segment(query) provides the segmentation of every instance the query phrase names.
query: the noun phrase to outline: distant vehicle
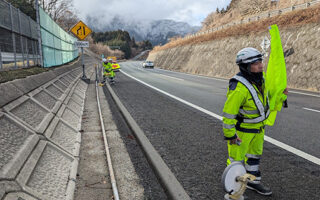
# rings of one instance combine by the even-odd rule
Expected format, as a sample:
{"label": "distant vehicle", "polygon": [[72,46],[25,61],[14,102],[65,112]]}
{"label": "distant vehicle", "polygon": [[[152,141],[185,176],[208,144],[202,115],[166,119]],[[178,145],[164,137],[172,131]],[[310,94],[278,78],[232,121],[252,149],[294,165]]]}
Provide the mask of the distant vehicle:
{"label": "distant vehicle", "polygon": [[145,68],[154,68],[154,63],[151,61],[146,61],[144,62],[143,62],[142,66]]}
{"label": "distant vehicle", "polygon": [[107,60],[112,59],[113,62],[117,62],[117,58],[114,56],[109,56],[108,55]]}

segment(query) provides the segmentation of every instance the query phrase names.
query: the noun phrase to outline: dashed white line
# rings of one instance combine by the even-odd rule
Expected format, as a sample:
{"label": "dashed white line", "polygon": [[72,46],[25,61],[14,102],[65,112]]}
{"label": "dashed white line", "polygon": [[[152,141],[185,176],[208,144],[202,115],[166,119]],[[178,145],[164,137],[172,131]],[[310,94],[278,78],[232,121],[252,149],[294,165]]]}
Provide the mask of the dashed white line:
{"label": "dashed white line", "polygon": [[[157,91],[185,104],[196,109],[213,117],[217,119],[222,120],[222,116],[216,114],[201,107],[184,100],[155,87],[148,84],[139,79],[136,78],[122,71],[121,70],[122,73],[131,78]],[[312,162],[318,165],[320,165],[320,159],[316,157],[304,152],[300,150],[283,143],[272,138],[267,136],[265,136],[265,140],[273,144],[274,145],[279,147],[294,154]]]}
{"label": "dashed white line", "polygon": [[303,109],[315,112],[319,112],[320,114],[320,111],[318,110],[307,108],[303,107]]}

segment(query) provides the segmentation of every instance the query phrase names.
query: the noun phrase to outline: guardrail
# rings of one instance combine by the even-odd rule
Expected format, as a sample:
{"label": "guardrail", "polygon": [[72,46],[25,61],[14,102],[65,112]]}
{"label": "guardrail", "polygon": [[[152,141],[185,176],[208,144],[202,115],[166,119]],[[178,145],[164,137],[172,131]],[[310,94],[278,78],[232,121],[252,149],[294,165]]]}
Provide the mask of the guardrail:
{"label": "guardrail", "polygon": [[307,8],[318,3],[320,3],[320,0],[313,0],[313,1],[306,3],[297,5],[282,9],[270,11],[257,16],[255,16],[244,19],[226,24],[223,25],[218,27],[213,28],[200,32],[198,32],[194,34],[185,36],[183,39],[187,39],[210,33],[232,26],[240,24],[244,24],[250,22],[256,21],[267,18],[283,14],[284,13],[290,12],[294,10],[303,9]]}

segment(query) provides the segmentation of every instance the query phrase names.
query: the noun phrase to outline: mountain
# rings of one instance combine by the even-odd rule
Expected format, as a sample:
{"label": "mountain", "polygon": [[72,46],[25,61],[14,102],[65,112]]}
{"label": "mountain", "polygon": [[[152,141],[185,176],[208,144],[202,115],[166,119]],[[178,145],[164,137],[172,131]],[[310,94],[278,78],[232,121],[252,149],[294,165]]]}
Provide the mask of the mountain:
{"label": "mountain", "polygon": [[130,36],[135,38],[135,41],[149,40],[153,45],[163,44],[167,43],[169,38],[176,36],[182,36],[193,33],[197,32],[201,27],[191,26],[187,23],[183,22],[178,22],[171,20],[156,20],[148,22],[127,22],[116,15],[112,20],[105,24],[96,23],[100,20],[91,17],[87,17],[86,21],[89,27],[90,27],[96,32],[101,32],[117,30],[124,30],[129,32]]}

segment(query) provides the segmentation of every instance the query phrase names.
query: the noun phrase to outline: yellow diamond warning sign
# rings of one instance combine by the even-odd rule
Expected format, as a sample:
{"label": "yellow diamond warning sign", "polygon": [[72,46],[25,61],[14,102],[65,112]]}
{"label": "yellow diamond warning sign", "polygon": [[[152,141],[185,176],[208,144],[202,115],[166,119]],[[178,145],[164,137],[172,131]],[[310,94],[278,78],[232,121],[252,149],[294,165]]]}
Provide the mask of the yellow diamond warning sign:
{"label": "yellow diamond warning sign", "polygon": [[86,25],[81,21],[80,21],[72,27],[70,31],[75,35],[78,39],[83,40],[93,31]]}

